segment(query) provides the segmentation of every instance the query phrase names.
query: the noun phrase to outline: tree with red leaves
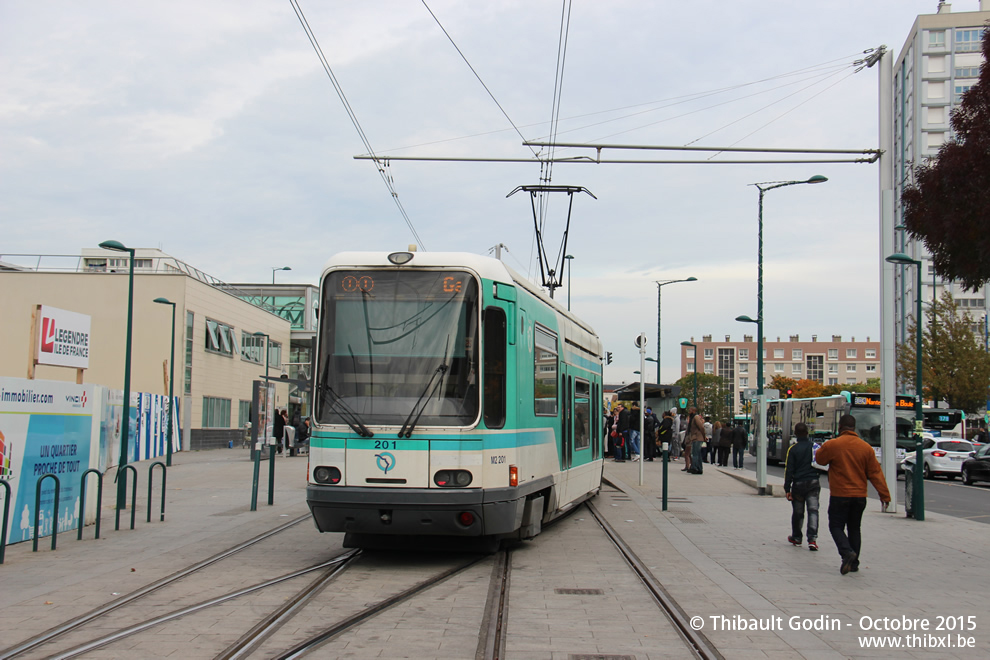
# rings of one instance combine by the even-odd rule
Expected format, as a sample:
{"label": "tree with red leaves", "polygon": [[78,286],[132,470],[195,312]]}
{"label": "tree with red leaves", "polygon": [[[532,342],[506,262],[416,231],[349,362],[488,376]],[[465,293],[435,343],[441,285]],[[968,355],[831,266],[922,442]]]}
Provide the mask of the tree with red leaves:
{"label": "tree with red leaves", "polygon": [[904,208],[904,223],[911,237],[922,242],[933,257],[934,269],[938,275],[961,284],[965,289],[976,290],[990,279],[990,21],[983,32],[982,51],[984,59],[978,82],[962,96],[961,103],[952,112],[950,121],[954,136],[940,148],[936,156],[915,169],[916,183],[905,188],[901,197]]}

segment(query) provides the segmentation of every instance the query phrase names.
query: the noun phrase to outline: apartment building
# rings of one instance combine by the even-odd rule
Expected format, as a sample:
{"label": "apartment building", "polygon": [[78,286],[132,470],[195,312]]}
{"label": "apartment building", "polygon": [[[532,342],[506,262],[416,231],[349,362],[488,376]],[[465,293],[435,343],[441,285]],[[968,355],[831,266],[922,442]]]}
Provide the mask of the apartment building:
{"label": "apartment building", "polygon": [[[832,335],[830,341],[819,341],[818,335],[812,335],[810,340],[802,341],[799,335],[792,335],[783,342],[780,337],[764,337],[764,383],[766,387],[774,376],[782,376],[798,380],[806,379],[815,380],[825,385],[838,385],[862,382],[880,376],[880,341],[857,341],[854,336],[845,341],[841,335]],[[735,409],[745,388],[757,388],[758,364],[757,343],[753,335],[743,335],[740,340],[733,341],[730,335],[725,335],[724,340],[713,340],[713,335],[704,335],[699,342],[693,337],[689,340],[697,346],[697,355],[693,347],[681,346],[681,377],[693,374],[696,361],[698,373],[717,375],[729,382]]]}
{"label": "apartment building", "polygon": [[[954,3],[957,8],[974,10],[953,12],[953,4],[938,2],[937,13],[918,16],[893,66],[895,218],[898,226],[903,225],[903,207],[900,201],[904,187],[914,181],[914,168],[938,152],[939,147],[951,138],[950,113],[960,103],[962,95],[976,82],[983,59],[981,45],[984,26],[990,18],[990,0],[967,0]],[[975,292],[964,291],[960,286],[935,276],[930,255],[921,242],[912,240],[902,231],[895,229],[894,244],[896,250],[922,262],[922,291],[917,291],[917,275],[913,267],[899,266],[895,268],[895,341],[903,342],[916,312],[918,296],[926,302],[948,290],[962,312],[969,312],[976,325],[984,320],[988,307],[986,286]]]}

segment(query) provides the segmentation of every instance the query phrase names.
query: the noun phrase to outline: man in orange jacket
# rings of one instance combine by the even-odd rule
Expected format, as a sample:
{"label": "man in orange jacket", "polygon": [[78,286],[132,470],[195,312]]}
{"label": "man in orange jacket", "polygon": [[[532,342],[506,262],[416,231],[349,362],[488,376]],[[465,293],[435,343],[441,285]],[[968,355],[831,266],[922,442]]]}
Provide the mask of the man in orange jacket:
{"label": "man in orange jacket", "polygon": [[861,520],[866,507],[867,491],[867,481],[872,482],[885,509],[891,498],[873,448],[856,434],[856,418],[847,414],[839,419],[839,435],[821,445],[815,455],[815,463],[829,466],[829,485],[830,495],[828,511],[829,529],[841,557],[840,574],[858,571],[861,548]]}

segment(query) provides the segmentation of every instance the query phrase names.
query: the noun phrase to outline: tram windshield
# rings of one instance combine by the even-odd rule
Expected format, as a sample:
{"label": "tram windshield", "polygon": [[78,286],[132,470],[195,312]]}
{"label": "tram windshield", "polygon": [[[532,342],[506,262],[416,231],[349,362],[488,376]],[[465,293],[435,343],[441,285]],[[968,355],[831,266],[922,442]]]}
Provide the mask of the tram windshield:
{"label": "tram windshield", "polygon": [[358,433],[366,425],[399,425],[410,431],[416,425],[441,426],[463,426],[475,423],[479,408],[478,371],[478,287],[474,276],[462,271],[389,270],[334,271],[325,278],[319,317],[321,330],[315,398],[317,422],[328,424],[348,424]]}

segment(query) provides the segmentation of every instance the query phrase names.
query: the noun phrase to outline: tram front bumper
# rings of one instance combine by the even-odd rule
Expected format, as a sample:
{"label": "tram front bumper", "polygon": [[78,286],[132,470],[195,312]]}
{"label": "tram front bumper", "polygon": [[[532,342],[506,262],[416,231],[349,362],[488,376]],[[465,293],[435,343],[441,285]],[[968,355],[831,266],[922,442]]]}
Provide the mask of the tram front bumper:
{"label": "tram front bumper", "polygon": [[[307,502],[320,532],[346,532],[362,534],[480,536],[507,534],[519,529],[522,522],[526,496],[514,488],[496,489],[403,489],[310,485],[307,489]],[[470,513],[472,520],[466,525],[464,513]]]}

